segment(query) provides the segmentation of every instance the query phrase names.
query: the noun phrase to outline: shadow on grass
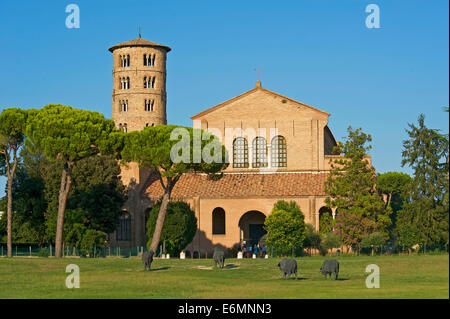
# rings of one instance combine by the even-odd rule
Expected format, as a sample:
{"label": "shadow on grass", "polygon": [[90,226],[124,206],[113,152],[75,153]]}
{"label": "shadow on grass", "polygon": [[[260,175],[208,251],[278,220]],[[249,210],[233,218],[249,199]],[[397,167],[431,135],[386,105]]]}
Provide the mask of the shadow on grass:
{"label": "shadow on grass", "polygon": [[328,278],[329,279],[324,279],[322,280],[333,281],[345,281],[350,279],[348,278],[338,278],[337,280]]}
{"label": "shadow on grass", "polygon": [[151,272],[163,270],[166,270],[170,268],[171,267],[163,267],[159,268],[151,269]]}
{"label": "shadow on grass", "polygon": [[304,280],[308,280],[308,278],[300,277],[297,278],[293,277],[289,277],[291,278],[286,277],[286,278],[281,277],[278,279],[283,280],[292,280],[296,281],[297,280],[299,281]]}
{"label": "shadow on grass", "polygon": [[228,264],[224,266],[224,269],[232,269],[237,268],[239,267],[233,264]]}

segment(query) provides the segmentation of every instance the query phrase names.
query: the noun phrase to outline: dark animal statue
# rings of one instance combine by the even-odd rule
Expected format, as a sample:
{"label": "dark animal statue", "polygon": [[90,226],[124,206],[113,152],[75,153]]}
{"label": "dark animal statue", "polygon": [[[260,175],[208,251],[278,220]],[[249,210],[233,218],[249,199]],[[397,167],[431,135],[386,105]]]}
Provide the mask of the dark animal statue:
{"label": "dark animal statue", "polygon": [[325,260],[323,263],[322,268],[321,266],[320,271],[325,277],[326,280],[327,278],[328,273],[330,275],[330,279],[334,274],[334,279],[337,280],[339,271],[339,262],[336,260]]}
{"label": "dark animal statue", "polygon": [[214,249],[213,259],[214,261],[214,265],[216,268],[218,264],[220,269],[224,268],[224,264],[225,260],[224,252],[220,250],[216,249]]}
{"label": "dark animal statue", "polygon": [[147,270],[147,266],[148,267],[148,271],[152,270],[151,269],[151,264],[153,260],[153,258],[154,252],[152,250],[144,252],[142,256],[142,260],[144,264],[144,270]]}
{"label": "dark animal statue", "polygon": [[297,262],[295,261],[297,260],[284,258],[281,262],[278,263],[278,266],[282,273],[284,279],[285,279],[288,274],[290,279],[291,274],[295,274],[295,278],[297,279]]}

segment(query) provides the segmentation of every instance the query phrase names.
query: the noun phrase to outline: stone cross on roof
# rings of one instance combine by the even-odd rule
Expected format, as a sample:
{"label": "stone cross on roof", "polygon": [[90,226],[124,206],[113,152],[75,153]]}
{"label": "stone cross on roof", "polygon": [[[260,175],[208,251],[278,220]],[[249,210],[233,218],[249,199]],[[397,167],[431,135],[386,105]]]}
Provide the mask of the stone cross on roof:
{"label": "stone cross on roof", "polygon": [[264,70],[258,67],[260,66],[258,66],[253,70],[257,72],[258,79],[256,83],[256,87],[261,87],[260,76],[260,71]]}

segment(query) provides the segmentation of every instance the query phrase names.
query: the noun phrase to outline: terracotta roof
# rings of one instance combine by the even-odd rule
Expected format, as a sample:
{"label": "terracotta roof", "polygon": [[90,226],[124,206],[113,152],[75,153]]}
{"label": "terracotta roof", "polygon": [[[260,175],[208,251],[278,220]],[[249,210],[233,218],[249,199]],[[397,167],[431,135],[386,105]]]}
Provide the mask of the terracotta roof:
{"label": "terracotta roof", "polygon": [[168,53],[171,49],[171,48],[167,46],[152,42],[145,39],[139,38],[136,39],[117,44],[107,49],[111,52],[118,48],[125,47],[139,46],[146,47],[159,47],[164,48]]}
{"label": "terracotta roof", "polygon": [[[329,172],[288,172],[286,173],[272,173],[268,174],[256,173],[225,173],[221,179],[217,180],[209,180],[206,174],[184,174],[177,183],[172,192],[172,198],[190,198],[198,196],[205,198],[251,197],[252,196],[260,197],[273,196],[307,196],[314,195],[318,196],[325,195],[324,190],[324,184]],[[163,194],[163,190],[158,179],[154,178],[149,184],[145,192],[150,198],[155,199],[160,198]]]}
{"label": "terracotta roof", "polygon": [[196,118],[207,114],[218,109],[223,107],[228,104],[245,96],[257,91],[257,90],[261,90],[264,92],[275,95],[281,98],[286,99],[290,101],[313,110],[323,113],[329,116],[331,114],[329,113],[324,111],[295,100],[291,98],[284,96],[280,94],[258,86],[256,86],[256,87],[235,97],[228,100],[217,105],[207,109],[195,115],[191,116],[191,120]]}

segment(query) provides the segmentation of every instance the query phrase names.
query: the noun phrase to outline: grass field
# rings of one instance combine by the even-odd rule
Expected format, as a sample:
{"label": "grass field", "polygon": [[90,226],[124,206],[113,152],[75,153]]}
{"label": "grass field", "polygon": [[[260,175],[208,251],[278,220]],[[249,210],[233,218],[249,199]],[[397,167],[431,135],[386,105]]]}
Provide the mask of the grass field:
{"label": "grass field", "polygon": [[[164,260],[154,259],[151,272],[144,272],[141,260],[137,258],[100,258],[94,259],[66,258],[62,259],[44,258],[0,258],[0,298],[166,298],[239,298],[307,299],[324,298],[341,298],[345,299],[362,298],[449,298],[449,256],[445,255],[413,256],[336,257],[340,263],[339,281],[326,280],[318,271],[325,257],[314,257],[296,258],[299,265],[299,280],[282,279],[276,263],[281,259],[227,259],[225,269],[216,269],[212,267],[212,260],[180,260],[176,259]],[[67,264],[77,264],[80,268],[80,289],[69,289],[64,285],[67,275],[65,271]],[[368,289],[365,285],[367,274],[364,269],[370,264],[377,264],[380,268],[380,289]]]}

